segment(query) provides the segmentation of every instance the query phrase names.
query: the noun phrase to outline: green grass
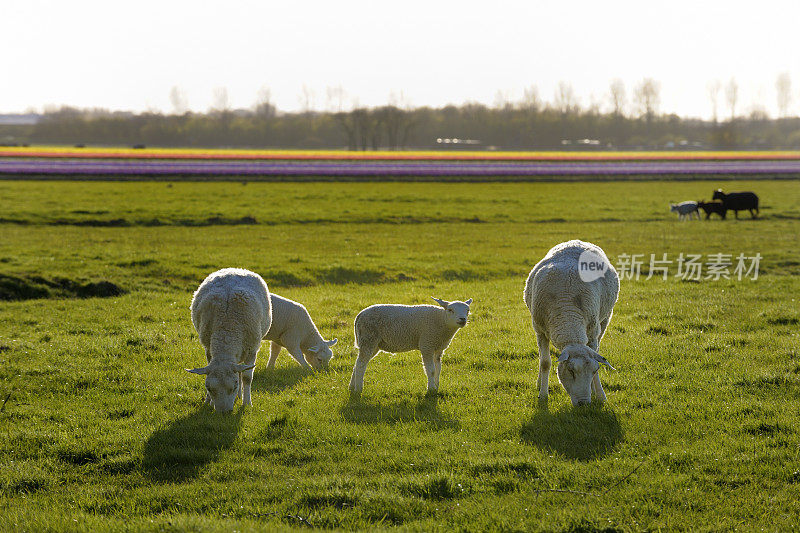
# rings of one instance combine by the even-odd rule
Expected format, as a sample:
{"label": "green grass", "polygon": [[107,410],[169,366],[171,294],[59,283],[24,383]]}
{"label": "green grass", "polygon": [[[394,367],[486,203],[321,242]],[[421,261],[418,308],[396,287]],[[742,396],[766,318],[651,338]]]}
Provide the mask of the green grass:
{"label": "green grass", "polygon": [[[300,184],[0,182],[0,299],[0,416],[0,531],[49,531],[354,529],[559,531],[789,529],[800,522],[800,304],[800,187],[792,181],[736,182],[736,190],[756,190],[762,199],[761,219],[678,223],[665,204],[670,200],[710,198],[714,182],[478,184]],[[600,349],[618,371],[601,373],[609,403],[575,410],[554,375],[547,409],[537,406],[535,341],[521,293],[527,273],[552,245],[574,237],[596,242],[615,263],[619,254],[739,253],[763,255],[758,280],[624,280],[613,320]],[[253,407],[222,418],[201,407],[202,380],[183,371],[203,362],[203,352],[189,319],[190,295],[207,273],[225,266],[241,266],[262,273],[273,291],[305,303],[325,337],[339,337],[330,373],[307,374],[284,353],[273,372],[264,368],[268,350],[263,347],[253,383]],[[440,396],[427,399],[419,353],[379,354],[368,366],[362,399],[351,399],[346,388],[354,359],[352,321],[359,310],[376,302],[426,303],[431,295],[447,299],[474,297],[472,322],[456,336],[444,357]],[[114,286],[120,292],[85,289]]]}

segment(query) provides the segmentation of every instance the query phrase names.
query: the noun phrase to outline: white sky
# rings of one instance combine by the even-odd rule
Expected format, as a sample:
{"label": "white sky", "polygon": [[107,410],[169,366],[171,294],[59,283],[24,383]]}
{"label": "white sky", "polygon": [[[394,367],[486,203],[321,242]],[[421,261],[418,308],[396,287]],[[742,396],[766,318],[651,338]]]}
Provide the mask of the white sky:
{"label": "white sky", "polygon": [[[740,87],[737,114],[745,114],[758,105],[774,116],[777,110],[775,84],[777,74],[788,71],[792,80],[792,114],[800,114],[800,1],[606,0],[501,1],[482,2],[426,0],[384,1],[208,1],[194,0],[62,1],[0,0],[0,112],[41,111],[45,106],[66,105],[138,111],[150,109],[171,112],[170,89],[177,85],[185,94],[190,109],[203,112],[210,107],[215,89],[225,87],[232,107],[252,107],[261,88],[270,88],[273,102],[282,110],[299,110],[304,86],[315,95],[315,109],[329,108],[326,88],[340,86],[346,91],[345,105],[381,105],[402,92],[404,104],[437,106],[475,101],[493,105],[499,91],[518,100],[526,87],[536,86],[542,99],[551,101],[559,80],[571,83],[582,105],[595,101],[607,107],[609,84],[614,77],[624,80],[629,100],[637,83],[648,76],[661,82],[661,111],[687,116],[710,116],[708,81],[736,79]],[[720,116],[729,114],[720,94]]]}

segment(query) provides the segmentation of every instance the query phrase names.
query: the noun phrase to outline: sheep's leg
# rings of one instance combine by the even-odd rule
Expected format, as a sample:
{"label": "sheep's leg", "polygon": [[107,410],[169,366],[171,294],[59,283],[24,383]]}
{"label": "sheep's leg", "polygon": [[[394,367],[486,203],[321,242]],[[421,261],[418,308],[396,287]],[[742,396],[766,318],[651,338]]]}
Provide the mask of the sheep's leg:
{"label": "sheep's leg", "polygon": [[370,346],[361,341],[359,349],[359,354],[355,363],[351,377],[349,388],[350,391],[356,393],[361,393],[363,389],[364,376],[367,365],[377,352],[378,351],[376,347]]}
{"label": "sheep's leg", "polygon": [[422,354],[422,359],[423,365],[427,378],[427,391],[429,394],[434,393],[438,390],[437,379],[437,374],[436,353],[425,351]]}
{"label": "sheep's leg", "polygon": [[[251,387],[253,379],[254,367],[241,373],[241,378],[243,390],[243,405],[248,406],[252,406],[251,397]],[[253,355],[250,364],[254,363],[256,359],[257,351]]]}
{"label": "sheep's leg", "polygon": [[275,363],[280,352],[282,348],[280,344],[275,341],[271,341],[270,350],[270,355],[267,366],[267,369],[271,369],[274,368]]}
{"label": "sheep's leg", "polygon": [[309,371],[313,371],[313,369],[308,363],[305,359],[301,349],[297,344],[293,346],[286,346],[287,350],[293,359],[294,359],[304,368]]}
{"label": "sheep's leg", "polygon": [[601,383],[599,376],[599,370],[593,377],[591,387],[594,394],[596,400],[602,403],[606,402],[606,396]]}
{"label": "sheep's leg", "polygon": [[435,389],[438,390],[439,386],[440,375],[441,369],[441,361],[443,352],[435,352],[434,356],[435,372],[434,379]]}
{"label": "sheep's leg", "polygon": [[539,394],[538,396],[540,400],[546,400],[548,396],[549,376],[551,365],[550,343],[549,339],[542,334],[537,333],[536,335],[539,353],[539,372],[537,381],[539,388]]}

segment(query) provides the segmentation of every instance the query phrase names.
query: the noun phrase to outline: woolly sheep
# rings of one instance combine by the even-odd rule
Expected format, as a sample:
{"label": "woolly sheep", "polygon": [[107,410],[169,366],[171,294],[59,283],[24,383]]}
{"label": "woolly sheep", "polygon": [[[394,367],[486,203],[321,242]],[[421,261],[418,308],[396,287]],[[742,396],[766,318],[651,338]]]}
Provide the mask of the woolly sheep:
{"label": "woolly sheep", "polygon": [[738,220],[738,210],[748,210],[752,218],[756,218],[759,214],[759,197],[754,193],[749,191],[741,192],[724,193],[721,189],[717,189],[713,194],[712,200],[721,200],[726,210],[733,210]]}
{"label": "woolly sheep", "polygon": [[368,363],[379,350],[391,353],[420,350],[424,369],[427,376],[427,389],[429,393],[434,393],[438,390],[442,355],[458,330],[466,325],[472,300],[450,302],[433,298],[441,306],[425,305],[403,305],[381,304],[368,307],[359,313],[354,321],[355,344],[359,352],[353,371],[349,387],[352,392],[359,393],[363,390],[364,374]]}
{"label": "woolly sheep", "polygon": [[679,220],[684,220],[688,214],[688,219],[691,219],[693,214],[696,215],[697,219],[700,219],[698,208],[698,202],[694,201],[685,201],[678,204],[670,204],[670,212],[674,212],[678,213]]}
{"label": "woolly sheep", "polygon": [[228,268],[211,273],[201,284],[194,294],[191,305],[191,318],[205,351],[208,363],[205,367],[186,370],[192,373],[206,376],[206,400],[217,412],[228,413],[232,410],[237,397],[243,398],[243,405],[251,405],[251,387],[253,370],[262,338],[270,328],[272,317],[270,298],[267,285],[258,274],[244,269]]}
{"label": "woolly sheep", "polygon": [[530,311],[538,345],[540,362],[538,380],[540,401],[546,401],[548,394],[548,382],[551,363],[550,342],[562,353],[558,357],[557,376],[575,406],[590,404],[592,391],[599,402],[607,400],[599,376],[600,363],[613,369],[610,363],[598,353],[599,344],[610,321],[619,290],[619,277],[601,248],[587,242],[574,240],[555,245],[531,271],[525,285],[524,300]]}
{"label": "woolly sheep", "polygon": [[326,342],[319,332],[305,307],[299,303],[272,293],[270,297],[272,310],[272,324],[264,339],[271,341],[271,350],[267,368],[272,369],[282,348],[286,347],[289,353],[300,365],[308,370],[326,368],[333,355],[331,347],[336,344],[337,338]]}

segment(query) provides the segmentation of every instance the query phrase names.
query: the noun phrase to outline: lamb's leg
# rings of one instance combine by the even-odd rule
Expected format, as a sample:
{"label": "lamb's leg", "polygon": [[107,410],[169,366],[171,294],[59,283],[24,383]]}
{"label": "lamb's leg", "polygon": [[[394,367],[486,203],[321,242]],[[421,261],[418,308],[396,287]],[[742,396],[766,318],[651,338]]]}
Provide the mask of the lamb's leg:
{"label": "lamb's leg", "polygon": [[549,374],[551,366],[550,343],[549,339],[542,334],[536,333],[537,342],[539,353],[539,372],[537,381],[539,388],[539,394],[538,396],[540,400],[546,400],[548,396]]}
{"label": "lamb's leg", "polygon": [[293,346],[286,346],[287,350],[293,359],[294,359],[305,369],[313,372],[313,369],[306,361],[301,349],[297,344]]}
{"label": "lamb's leg", "polygon": [[434,354],[435,373],[434,378],[435,389],[438,390],[439,386],[440,375],[441,369],[441,361],[443,352],[438,352]]}
{"label": "lamb's leg", "polygon": [[[243,405],[248,406],[252,406],[251,397],[251,385],[252,385],[254,369],[249,369],[242,373],[241,376],[243,388]],[[253,361],[255,361],[255,355],[254,353]]]}
{"label": "lamb's leg", "polygon": [[598,371],[593,377],[591,386],[596,400],[602,403],[606,402],[606,396],[601,384]]}
{"label": "lamb's leg", "polygon": [[271,369],[274,368],[275,363],[280,352],[282,348],[280,344],[275,341],[271,341],[270,350],[270,355],[267,366],[267,369]]}
{"label": "lamb's leg", "polygon": [[427,392],[430,394],[436,393],[438,389],[437,382],[437,374],[436,370],[437,366],[436,361],[436,355],[434,352],[422,351],[422,359],[423,365],[427,378]]}
{"label": "lamb's leg", "polygon": [[360,342],[359,353],[353,369],[349,386],[349,391],[356,393],[361,393],[363,390],[363,384],[365,371],[368,363],[375,355],[378,351],[376,347],[369,345],[363,342]]}

